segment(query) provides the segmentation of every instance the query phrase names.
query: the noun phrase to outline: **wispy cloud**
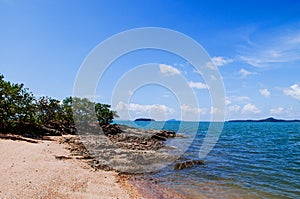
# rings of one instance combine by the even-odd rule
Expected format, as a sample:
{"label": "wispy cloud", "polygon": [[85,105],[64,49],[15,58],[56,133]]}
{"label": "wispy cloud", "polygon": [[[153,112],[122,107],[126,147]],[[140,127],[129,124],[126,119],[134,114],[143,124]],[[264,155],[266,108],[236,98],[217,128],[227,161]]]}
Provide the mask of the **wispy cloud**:
{"label": "wispy cloud", "polygon": [[165,75],[167,76],[178,75],[181,73],[180,71],[172,66],[165,64],[159,64],[160,72]]}
{"label": "wispy cloud", "polygon": [[287,95],[300,101],[300,86],[297,84],[293,84],[293,85],[286,89],[285,88],[283,92]]}
{"label": "wispy cloud", "polygon": [[192,88],[201,89],[208,89],[208,85],[205,84],[201,82],[191,82],[193,81],[189,82],[189,86]]}
{"label": "wispy cloud", "polygon": [[260,89],[259,91],[261,95],[267,98],[268,97],[271,95],[270,91],[267,89]]}
{"label": "wispy cloud", "polygon": [[258,67],[265,67],[275,63],[285,63],[300,60],[300,29],[295,29],[287,33],[288,32],[283,29],[281,35],[277,35],[273,36],[271,33],[262,41],[251,41],[247,43],[247,46],[243,46],[240,50],[240,55],[238,56],[241,61],[253,66]]}
{"label": "wispy cloud", "polygon": [[254,75],[258,73],[254,72],[248,71],[246,69],[242,68],[239,72],[239,73],[241,76],[241,78],[246,78],[250,75]]}
{"label": "wispy cloud", "polygon": [[234,62],[233,61],[233,59],[231,59],[221,56],[216,56],[212,58],[213,63],[217,66],[222,66],[226,64]]}

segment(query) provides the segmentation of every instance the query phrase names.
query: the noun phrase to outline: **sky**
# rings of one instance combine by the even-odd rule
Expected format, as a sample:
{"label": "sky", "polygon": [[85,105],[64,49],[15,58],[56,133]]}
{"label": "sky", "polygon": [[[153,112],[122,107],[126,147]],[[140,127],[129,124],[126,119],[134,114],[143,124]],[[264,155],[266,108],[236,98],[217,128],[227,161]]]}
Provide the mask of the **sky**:
{"label": "sky", "polygon": [[[226,1],[166,1],[111,0],[107,1],[55,0],[50,1],[32,0],[0,0],[0,71],[7,80],[17,83],[24,83],[37,98],[45,95],[59,99],[72,95],[76,79],[82,65],[92,51],[102,42],[114,35],[134,28],[155,27],[170,29],[182,33],[200,44],[210,57],[221,76],[225,91],[226,119],[256,119],[270,117],[289,119],[300,119],[300,1]],[[94,96],[96,101],[111,104],[113,109],[119,113],[120,119],[134,119],[138,117],[151,117],[157,120],[178,119],[195,120],[209,121],[214,111],[211,100],[211,90],[203,76],[185,59],[169,52],[153,49],[145,49],[124,54],[110,64],[105,73],[101,75]],[[152,79],[156,81],[174,82],[172,88],[177,85],[176,92],[164,84],[150,83]],[[196,100],[188,98],[185,92],[192,90]],[[133,82],[139,82],[138,87],[130,88]],[[127,96],[126,101],[119,97],[123,94]],[[184,83],[188,87],[181,87]],[[186,82],[181,84],[181,80]]]}

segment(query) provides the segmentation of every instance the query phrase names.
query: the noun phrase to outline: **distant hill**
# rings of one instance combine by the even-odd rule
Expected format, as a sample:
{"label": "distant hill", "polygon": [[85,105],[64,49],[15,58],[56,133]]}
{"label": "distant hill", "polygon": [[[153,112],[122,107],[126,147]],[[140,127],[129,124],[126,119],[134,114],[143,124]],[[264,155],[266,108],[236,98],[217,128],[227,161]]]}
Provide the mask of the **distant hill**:
{"label": "distant hill", "polygon": [[156,121],[154,119],[148,118],[139,118],[137,119],[133,120],[135,121]]}
{"label": "distant hill", "polygon": [[258,120],[230,120],[227,122],[300,122],[300,120],[290,120],[276,119],[272,117],[270,117],[270,118]]}

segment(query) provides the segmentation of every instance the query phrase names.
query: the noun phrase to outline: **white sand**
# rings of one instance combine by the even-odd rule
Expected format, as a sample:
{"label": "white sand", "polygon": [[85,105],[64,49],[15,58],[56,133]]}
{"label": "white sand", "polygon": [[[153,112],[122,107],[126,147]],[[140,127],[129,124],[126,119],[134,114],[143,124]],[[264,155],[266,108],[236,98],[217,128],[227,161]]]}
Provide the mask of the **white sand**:
{"label": "white sand", "polygon": [[39,141],[39,143],[32,143],[24,141],[15,141],[7,139],[0,139],[0,198],[123,198],[139,198],[138,194],[133,187],[123,180],[116,177],[116,172],[98,171],[94,171],[83,161],[76,159],[68,159],[58,160],[54,156],[67,156],[70,154],[64,147],[64,145],[54,141]]}

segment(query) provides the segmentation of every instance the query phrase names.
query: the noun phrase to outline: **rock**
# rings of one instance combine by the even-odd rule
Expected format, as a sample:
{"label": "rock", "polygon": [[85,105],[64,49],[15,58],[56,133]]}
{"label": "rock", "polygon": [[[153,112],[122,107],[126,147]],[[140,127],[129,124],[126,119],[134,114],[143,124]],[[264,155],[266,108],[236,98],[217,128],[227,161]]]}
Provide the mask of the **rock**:
{"label": "rock", "polygon": [[168,140],[164,137],[160,136],[156,134],[154,135],[150,138],[159,140],[163,141],[165,141]]}
{"label": "rock", "polygon": [[175,132],[171,131],[163,130],[146,130],[129,127],[124,125],[119,125],[115,124],[113,125],[105,125],[101,126],[103,130],[104,135],[105,135],[119,148],[135,150],[157,150],[165,146],[165,142],[168,138],[172,138],[175,137]]}
{"label": "rock", "polygon": [[[119,171],[133,173],[143,173],[158,169],[161,169],[161,165],[169,165],[177,159],[174,155],[167,153],[168,150],[174,150],[170,148],[159,150],[166,146],[166,140],[169,138],[175,137],[175,132],[163,130],[149,130],[134,128],[122,125],[105,125],[101,126],[103,131],[101,129],[88,124],[89,125],[83,125],[82,131],[85,132],[90,128],[94,129],[92,134],[81,134],[81,136],[76,139],[72,137],[67,137],[60,142],[67,142],[73,158],[85,159],[89,162],[90,166],[96,170],[101,169],[108,170],[113,169]],[[97,133],[97,129],[100,129]]]}
{"label": "rock", "polygon": [[162,130],[157,134],[167,138],[174,138],[176,135],[177,134],[173,131]]}
{"label": "rock", "polygon": [[120,128],[117,124],[105,124],[107,125],[102,125],[101,127],[103,131],[104,134],[107,135],[114,135],[118,134],[122,132]]}
{"label": "rock", "polygon": [[184,169],[189,168],[195,165],[204,165],[204,161],[200,160],[189,160],[187,161],[182,162],[178,163],[175,163],[174,166],[174,170],[180,170]]}
{"label": "rock", "polygon": [[160,141],[165,141],[169,138],[174,138],[176,135],[174,131],[161,130],[157,132],[153,135],[152,136],[153,139],[162,140]]}

